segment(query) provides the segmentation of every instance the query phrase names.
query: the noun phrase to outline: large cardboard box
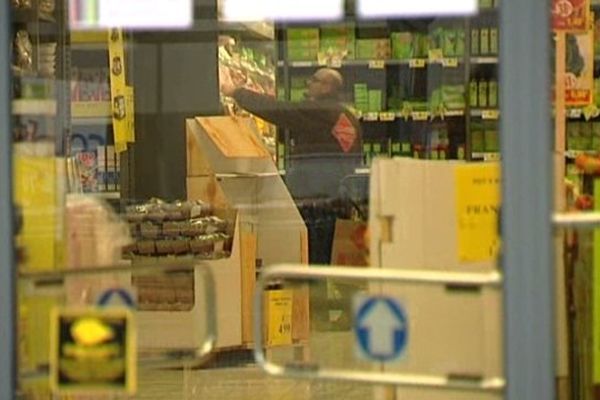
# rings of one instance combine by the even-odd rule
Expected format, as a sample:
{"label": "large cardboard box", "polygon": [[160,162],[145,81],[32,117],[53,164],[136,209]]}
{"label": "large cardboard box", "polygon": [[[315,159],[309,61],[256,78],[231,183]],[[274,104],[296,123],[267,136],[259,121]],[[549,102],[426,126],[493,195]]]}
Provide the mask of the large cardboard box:
{"label": "large cardboard box", "polygon": [[[496,268],[499,248],[498,221],[500,197],[499,184],[499,165],[490,163],[483,164],[413,160],[409,159],[376,159],[372,167],[370,224],[371,244],[371,265],[376,268],[399,269],[428,272],[493,272]],[[501,288],[385,283],[371,288],[374,293],[392,297],[405,307],[409,326],[409,343],[405,355],[400,361],[380,366],[385,371],[398,373],[428,375],[447,378],[460,377],[474,380],[499,378],[503,376],[502,299]],[[426,399],[501,399],[501,394],[475,394],[471,392],[398,388],[397,398]]]}

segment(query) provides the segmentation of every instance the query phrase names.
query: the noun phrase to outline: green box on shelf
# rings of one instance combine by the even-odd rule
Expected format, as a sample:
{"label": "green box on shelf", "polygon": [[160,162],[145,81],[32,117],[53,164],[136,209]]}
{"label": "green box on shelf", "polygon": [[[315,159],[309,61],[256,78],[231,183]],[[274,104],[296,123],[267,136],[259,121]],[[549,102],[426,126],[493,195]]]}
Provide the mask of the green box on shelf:
{"label": "green box on shelf", "polygon": [[456,32],[456,57],[460,57],[464,56],[465,52],[466,44],[466,33],[464,29],[457,29]]}
{"label": "green box on shelf", "polygon": [[472,28],[474,29],[471,29],[471,55],[475,56],[480,55],[480,30],[476,28]]}
{"label": "green box on shelf", "polygon": [[580,122],[569,122],[567,125],[567,150],[581,150],[579,137],[580,135]]}
{"label": "green box on shelf", "polygon": [[368,106],[369,112],[381,112],[383,109],[383,94],[381,90],[369,90],[368,95]]}
{"label": "green box on shelf", "polygon": [[499,33],[498,28],[493,27],[495,28],[490,28],[489,39],[489,49],[491,54],[494,55],[498,55],[499,51]]}
{"label": "green box on shelf", "polygon": [[498,106],[499,91],[498,90],[498,82],[494,80],[492,80],[488,82],[488,104],[490,108],[497,108]]}
{"label": "green box on shelf", "polygon": [[413,53],[413,37],[412,33],[408,32],[393,32],[391,35],[392,57],[394,59],[402,60],[411,58]]}
{"label": "green box on shelf", "polygon": [[485,127],[484,135],[485,151],[488,152],[498,152],[499,150],[498,130],[496,124],[490,124]]}
{"label": "green box on shelf", "polygon": [[478,82],[474,79],[470,81],[469,88],[469,101],[470,107],[471,107],[475,108],[479,106],[479,95]]}
{"label": "green box on shelf", "polygon": [[487,108],[488,106],[488,82],[484,80],[480,80],[478,84],[478,106],[483,108]]}
{"label": "green box on shelf", "polygon": [[319,40],[319,28],[287,28],[287,41],[304,40]]}
{"label": "green box on shelf", "polygon": [[444,29],[443,32],[443,53],[445,57],[452,57],[456,56],[457,52],[457,34],[456,30],[452,29]]}
{"label": "green box on shelf", "polygon": [[378,59],[389,59],[391,56],[391,48],[390,39],[358,39],[356,42],[356,57],[359,59],[365,59],[369,60]]}
{"label": "green box on shelf", "polygon": [[318,48],[312,49],[313,48],[308,49],[300,48],[288,48],[288,59],[291,61],[316,61],[318,54]]}
{"label": "green box on shelf", "polygon": [[488,55],[490,52],[490,29],[488,28],[483,28],[481,29],[480,30],[480,45],[479,43],[480,50],[480,54],[483,55]]}
{"label": "green box on shelf", "polygon": [[471,128],[471,146],[472,152],[485,152],[484,136],[484,132],[483,127],[479,124],[473,124]]}
{"label": "green box on shelf", "polygon": [[585,123],[581,123],[580,132],[580,150],[588,151],[592,149],[593,136],[593,129],[592,124],[588,122],[583,122]]}

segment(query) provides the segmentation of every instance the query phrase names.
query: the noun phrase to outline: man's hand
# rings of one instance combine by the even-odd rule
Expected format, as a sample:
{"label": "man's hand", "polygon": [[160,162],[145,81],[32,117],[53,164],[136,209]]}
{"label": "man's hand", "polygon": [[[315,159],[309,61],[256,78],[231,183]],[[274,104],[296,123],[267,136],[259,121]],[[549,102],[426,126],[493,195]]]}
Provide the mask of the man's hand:
{"label": "man's hand", "polygon": [[231,97],[236,89],[236,85],[234,84],[228,69],[221,68],[219,72],[220,90],[225,96]]}

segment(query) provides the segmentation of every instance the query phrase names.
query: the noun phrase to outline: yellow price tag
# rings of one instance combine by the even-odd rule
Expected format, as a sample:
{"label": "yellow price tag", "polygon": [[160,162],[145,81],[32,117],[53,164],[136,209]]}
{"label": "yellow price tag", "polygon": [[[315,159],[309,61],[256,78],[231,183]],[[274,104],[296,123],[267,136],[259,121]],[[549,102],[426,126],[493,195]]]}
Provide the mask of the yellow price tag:
{"label": "yellow price tag", "polygon": [[442,65],[447,68],[457,68],[459,63],[459,62],[458,58],[446,58],[442,59]]}
{"label": "yellow price tag", "polygon": [[430,114],[429,113],[429,112],[424,111],[426,112],[412,112],[411,115],[412,119],[416,121],[424,121],[428,119]]}
{"label": "yellow price tag", "polygon": [[383,112],[379,114],[379,120],[382,121],[394,121],[396,116],[395,113],[391,112]]}
{"label": "yellow price tag", "polygon": [[424,59],[410,59],[409,62],[409,67],[412,68],[424,68],[426,64],[426,60]]}
{"label": "yellow price tag", "polygon": [[364,114],[364,115],[363,119],[366,121],[377,121],[379,117],[379,114],[376,112],[371,112]]}
{"label": "yellow price tag", "polygon": [[499,118],[499,110],[483,110],[482,113],[482,119],[491,120],[498,120]]}
{"label": "yellow price tag", "polygon": [[372,69],[384,69],[385,67],[385,61],[383,60],[373,60],[369,61],[369,68]]}

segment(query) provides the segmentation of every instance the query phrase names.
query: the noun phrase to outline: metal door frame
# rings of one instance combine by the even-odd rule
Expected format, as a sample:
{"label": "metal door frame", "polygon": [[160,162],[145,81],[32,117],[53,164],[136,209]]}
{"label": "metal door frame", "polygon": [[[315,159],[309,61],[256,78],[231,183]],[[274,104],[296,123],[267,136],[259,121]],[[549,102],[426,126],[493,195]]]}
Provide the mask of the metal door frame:
{"label": "metal door frame", "polygon": [[11,399],[15,397],[16,387],[16,373],[17,369],[16,358],[16,326],[15,258],[13,242],[14,238],[13,231],[12,178],[11,89],[11,16],[10,1],[2,1],[0,7],[0,399]]}

